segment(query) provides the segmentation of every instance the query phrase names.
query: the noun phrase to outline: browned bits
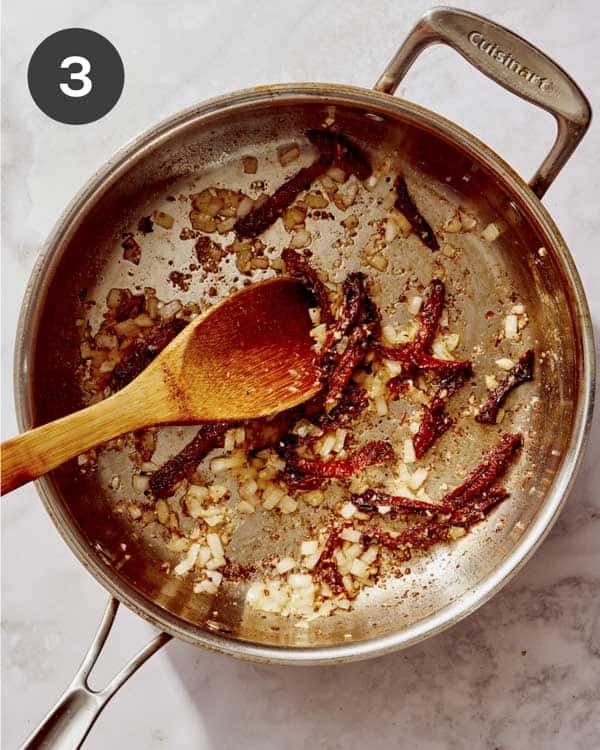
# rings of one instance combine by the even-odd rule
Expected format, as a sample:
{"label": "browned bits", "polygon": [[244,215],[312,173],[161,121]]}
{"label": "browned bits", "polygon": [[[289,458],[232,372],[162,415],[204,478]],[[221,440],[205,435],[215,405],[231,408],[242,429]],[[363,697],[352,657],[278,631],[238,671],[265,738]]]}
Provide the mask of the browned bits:
{"label": "browned bits", "polygon": [[184,273],[177,271],[172,271],[169,275],[169,281],[174,287],[179,289],[183,292],[187,292],[189,290],[191,277],[193,276],[189,273]]}
{"label": "browned bits", "polygon": [[153,232],[153,222],[150,216],[141,217],[138,223],[138,231],[142,232],[143,234],[147,234]]}
{"label": "browned bits", "polygon": [[145,302],[145,295],[133,295],[129,289],[112,289],[109,293],[107,300],[108,307],[113,311],[114,316],[117,321],[122,321],[128,319],[133,319],[143,311]]}
{"label": "browned bits", "polygon": [[138,266],[141,258],[141,249],[131,233],[124,235],[124,239],[121,245],[123,249],[123,258],[128,261]]}
{"label": "browned bits", "polygon": [[183,227],[180,232],[179,239],[184,241],[194,239],[198,236],[198,233],[192,229],[188,227]]}
{"label": "browned bits", "polygon": [[195,250],[197,259],[201,267],[207,272],[216,273],[219,269],[219,265],[225,253],[221,245],[204,236],[200,236],[195,243]]}
{"label": "browned bits", "polygon": [[226,565],[223,569],[223,576],[230,581],[244,581],[249,579],[256,571],[256,565],[252,564],[242,564],[238,562],[228,561]]}
{"label": "browned bits", "polygon": [[258,161],[256,157],[252,156],[247,156],[242,158],[243,169],[245,173],[250,174],[256,174],[258,166]]}

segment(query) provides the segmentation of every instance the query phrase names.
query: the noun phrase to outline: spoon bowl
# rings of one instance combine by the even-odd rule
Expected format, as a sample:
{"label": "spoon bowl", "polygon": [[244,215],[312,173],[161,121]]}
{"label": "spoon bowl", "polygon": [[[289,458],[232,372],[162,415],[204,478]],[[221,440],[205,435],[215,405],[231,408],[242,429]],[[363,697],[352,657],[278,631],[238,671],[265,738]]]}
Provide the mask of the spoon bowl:
{"label": "spoon bowl", "polygon": [[253,284],[235,293],[196,318],[128,385],[105,400],[4,442],[1,447],[2,475],[2,494],[46,473],[70,458],[119,435],[153,425],[221,421],[237,421],[272,415],[299,405],[319,391],[320,385],[310,331],[312,325],[308,311],[311,301],[309,294],[299,281],[283,277]]}

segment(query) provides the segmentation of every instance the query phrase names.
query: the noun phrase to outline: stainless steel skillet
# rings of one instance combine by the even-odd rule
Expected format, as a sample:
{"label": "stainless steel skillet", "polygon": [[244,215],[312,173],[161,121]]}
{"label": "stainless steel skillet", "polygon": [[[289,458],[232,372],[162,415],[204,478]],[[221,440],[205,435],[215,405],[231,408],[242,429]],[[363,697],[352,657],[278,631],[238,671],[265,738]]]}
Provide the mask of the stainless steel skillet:
{"label": "stainless steel skillet", "polygon": [[[85,681],[115,615],[116,601],[111,601],[98,638],[79,675],[29,746],[70,747],[82,741],[99,711],[127,677],[170,636],[243,658],[282,663],[322,663],[358,659],[408,646],[455,623],[498,591],[534,551],[557,518],[581,459],[592,410],[594,363],[591,323],[582,286],[567,248],[540,199],[585,133],[591,115],[586,99],[566,73],[518,36],[476,15],[449,9],[435,9],[421,18],[372,91],[329,84],[278,85],[234,94],[195,107],[155,127],[121,152],[85,187],[57,224],[35,268],[20,317],[15,385],[21,429],[49,420],[82,406],[74,371],[80,353],[75,321],[81,314],[80,290],[87,289],[88,298],[103,300],[111,286],[152,285],[163,299],[173,295],[165,280],[169,260],[177,267],[188,259],[189,247],[182,242],[147,241],[143,261],[131,276],[118,251],[118,232],[149,209],[165,207],[166,196],[216,182],[245,188],[239,166],[242,155],[256,153],[267,163],[281,143],[304,141],[304,131],[332,118],[337,128],[361,144],[375,160],[387,159],[404,172],[432,224],[438,228],[457,206],[471,211],[482,228],[494,220],[503,230],[492,246],[477,233],[459,239],[461,261],[444,266],[448,286],[457,290],[455,304],[472,344],[491,331],[481,327],[481,306],[495,306],[513,294],[526,304],[530,319],[526,336],[547,361],[530,392],[544,407],[512,416],[512,427],[528,432],[527,453],[510,477],[511,502],[502,509],[502,525],[494,517],[458,543],[411,564],[412,575],[394,580],[359,600],[353,610],[303,630],[254,615],[243,607],[243,592],[232,589],[215,601],[203,601],[183,583],[166,577],[156,563],[165,552],[124,517],[118,523],[110,512],[116,498],[107,490],[107,476],[129,471],[124,455],[107,453],[97,474],[85,477],[70,464],[38,484],[45,506],[69,546],[100,583],[116,598],[164,631],[103,694],[93,694]],[[481,71],[516,94],[551,112],[558,122],[557,140],[529,186],[491,150],[463,129],[418,106],[391,96],[419,52],[430,43],[448,43]],[[430,278],[436,261],[408,248],[405,265],[424,279]],[[474,463],[485,436],[473,432],[473,441],[448,443],[447,449]],[[186,440],[176,428],[164,438],[165,454]],[[207,290],[193,283],[187,298],[206,299]],[[275,186],[278,180],[275,164],[260,176]],[[132,557],[123,563],[117,550],[125,538]],[[323,233],[320,240],[324,248],[334,238]],[[223,287],[234,283],[234,269]],[[250,543],[245,554],[257,552]]]}

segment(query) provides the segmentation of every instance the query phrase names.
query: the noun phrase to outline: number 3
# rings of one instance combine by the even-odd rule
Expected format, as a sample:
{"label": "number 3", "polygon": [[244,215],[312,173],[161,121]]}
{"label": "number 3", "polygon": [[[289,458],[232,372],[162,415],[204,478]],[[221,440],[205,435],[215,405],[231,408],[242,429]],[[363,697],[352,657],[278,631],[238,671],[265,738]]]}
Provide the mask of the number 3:
{"label": "number 3", "polygon": [[69,69],[72,65],[79,65],[81,70],[70,73],[70,79],[80,81],[82,85],[76,88],[72,88],[70,84],[66,83],[60,83],[60,89],[62,93],[70,97],[84,97],[92,90],[92,82],[88,75],[91,69],[90,62],[85,57],[79,56],[69,56],[62,61],[60,67]]}

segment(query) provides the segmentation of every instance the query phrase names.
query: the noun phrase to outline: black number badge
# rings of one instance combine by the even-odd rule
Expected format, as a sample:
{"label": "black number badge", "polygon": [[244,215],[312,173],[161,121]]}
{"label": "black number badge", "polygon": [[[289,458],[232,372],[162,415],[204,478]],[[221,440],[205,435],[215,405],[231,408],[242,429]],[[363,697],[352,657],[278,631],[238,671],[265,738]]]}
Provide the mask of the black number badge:
{"label": "black number badge", "polygon": [[120,55],[112,43],[102,35],[90,30],[78,28],[71,28],[59,31],[46,38],[36,49],[31,58],[28,69],[28,83],[31,95],[39,108],[48,116],[62,123],[71,124],[83,124],[92,122],[102,117],[112,109],[120,97],[124,83],[124,69]]}

